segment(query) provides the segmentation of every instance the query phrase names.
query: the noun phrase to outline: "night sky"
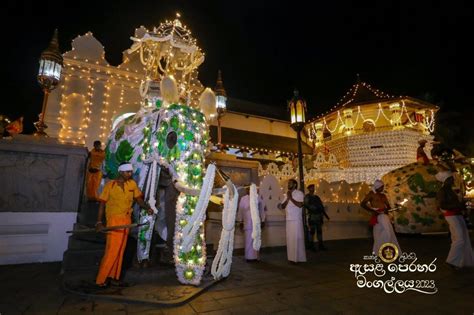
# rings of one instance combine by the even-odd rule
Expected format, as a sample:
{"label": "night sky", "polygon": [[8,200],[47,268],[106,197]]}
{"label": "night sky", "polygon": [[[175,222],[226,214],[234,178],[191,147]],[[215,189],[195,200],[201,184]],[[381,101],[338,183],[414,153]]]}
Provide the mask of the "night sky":
{"label": "night sky", "polygon": [[[4,90],[1,112],[12,118],[25,115],[25,132],[32,132],[32,122],[41,109],[42,92],[36,81],[38,58],[47,46],[55,28],[59,28],[59,39],[62,52],[69,50],[72,39],[89,31],[105,46],[106,58],[111,65],[118,65],[121,61],[122,51],[130,47],[134,29],[142,25],[151,28],[166,19],[172,19],[178,10],[182,15],[181,21],[190,28],[206,55],[206,60],[200,68],[200,80],[205,85],[214,87],[217,70],[221,68],[227,93],[231,97],[274,106],[285,106],[295,87],[308,102],[310,117],[333,106],[356,81],[356,74],[373,86],[390,94],[402,94],[423,99],[441,106],[440,121],[446,126],[456,123],[453,137],[459,138],[461,133],[468,131],[472,135],[472,75],[474,68],[472,44],[474,24],[472,1],[375,1],[370,2],[314,1],[167,1],[8,1],[3,3],[3,44]],[[473,144],[473,136],[464,135],[460,145],[466,147]]]}

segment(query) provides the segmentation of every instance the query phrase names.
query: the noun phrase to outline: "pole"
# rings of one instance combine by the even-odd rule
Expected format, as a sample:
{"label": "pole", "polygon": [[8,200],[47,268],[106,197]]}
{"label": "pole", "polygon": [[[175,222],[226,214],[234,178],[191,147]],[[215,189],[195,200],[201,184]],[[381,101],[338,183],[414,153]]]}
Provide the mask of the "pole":
{"label": "pole", "polygon": [[47,106],[47,103],[49,95],[49,91],[48,89],[44,89],[44,95],[42,107],[41,118],[41,124],[44,124],[44,118]]}
{"label": "pole", "polygon": [[42,108],[40,120],[38,122],[34,123],[34,125],[37,130],[33,135],[35,136],[44,137],[48,137],[48,136],[44,130],[48,127],[44,124],[44,120],[47,106],[48,97],[50,92],[47,88],[43,89],[44,93]]}
{"label": "pole", "polygon": [[304,193],[304,182],[303,162],[302,153],[301,128],[298,128],[297,133],[298,152],[298,156],[299,176],[299,181],[300,191]]}
{"label": "pole", "polygon": [[218,141],[217,145],[218,151],[221,151],[221,145],[222,147],[221,142],[221,115],[219,112],[217,117],[218,127]]}
{"label": "pole", "polygon": [[[300,190],[303,194],[305,193],[303,165],[302,148],[301,131],[303,127],[304,126],[298,126],[296,130],[297,134],[298,156],[299,179],[299,182]],[[305,237],[305,246],[307,249],[310,245],[310,241],[309,237],[309,233],[307,225],[307,220],[305,212],[305,207],[303,206],[302,210],[304,235]]]}

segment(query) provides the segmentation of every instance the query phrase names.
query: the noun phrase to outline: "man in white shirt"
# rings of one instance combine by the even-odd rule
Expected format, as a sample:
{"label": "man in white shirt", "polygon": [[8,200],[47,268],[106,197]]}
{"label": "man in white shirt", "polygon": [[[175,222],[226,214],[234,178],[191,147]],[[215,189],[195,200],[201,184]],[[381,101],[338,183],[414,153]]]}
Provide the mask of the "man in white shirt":
{"label": "man in white shirt", "polygon": [[[245,235],[245,258],[247,262],[253,262],[259,260],[259,252],[253,249],[253,243],[252,235],[253,231],[253,223],[251,215],[250,202],[250,189],[246,188],[246,194],[241,199],[239,203],[238,215],[237,216],[237,221],[241,222],[241,228],[243,228]],[[259,196],[258,201],[258,209],[261,225],[265,220],[265,216],[263,204],[261,199]]]}
{"label": "man in white shirt", "polygon": [[293,263],[306,262],[305,242],[302,215],[302,209],[304,202],[304,195],[302,191],[297,190],[297,181],[291,178],[288,182],[288,191],[285,197],[286,200],[280,205],[279,204],[280,209],[286,209],[286,239],[288,260]]}

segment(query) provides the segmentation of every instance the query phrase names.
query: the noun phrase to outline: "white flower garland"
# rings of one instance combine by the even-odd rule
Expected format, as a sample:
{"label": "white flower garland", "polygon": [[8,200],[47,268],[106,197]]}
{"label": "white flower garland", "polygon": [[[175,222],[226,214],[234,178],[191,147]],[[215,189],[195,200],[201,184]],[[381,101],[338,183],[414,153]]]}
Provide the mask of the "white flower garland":
{"label": "white flower garland", "polygon": [[237,189],[232,183],[233,195],[232,201],[230,198],[230,191],[227,189],[224,196],[224,208],[222,214],[222,223],[223,227],[216,255],[212,263],[211,273],[216,280],[229,275],[231,269],[233,249],[235,226],[235,220],[239,197]]}
{"label": "white flower garland", "polygon": [[[158,164],[159,156],[155,153],[154,153],[151,158],[147,159],[142,162],[149,164],[148,163],[152,162],[152,166],[150,171],[152,176],[148,178],[148,181],[147,186],[145,192],[145,196],[148,196],[148,203],[152,209],[155,215],[158,213],[158,209],[156,207],[156,201],[155,197],[156,191],[156,183]],[[158,170],[158,177],[160,173]]]}
{"label": "white flower garland", "polygon": [[[186,201],[186,194],[181,193],[178,199],[176,209],[176,225],[174,240],[174,256],[177,276],[179,281],[184,284],[188,284],[199,285],[203,274],[206,260],[206,251],[203,231],[200,236],[202,243],[195,245],[201,247],[201,256],[197,263],[182,260],[179,256],[181,252],[189,252],[196,241],[196,233],[202,228],[215,177],[215,171],[216,169],[214,164],[210,164],[207,169],[203,182],[199,198],[192,216],[187,219],[187,223],[182,229],[179,223],[182,219],[186,219],[183,209],[184,204]],[[187,279],[185,276],[186,271],[192,268],[193,277]]]}
{"label": "white flower garland", "polygon": [[[145,237],[147,242],[144,248],[141,245],[139,236],[137,239],[137,258],[140,263],[143,260],[149,259],[149,253],[151,242],[152,235],[156,218],[156,214],[158,213],[158,209],[156,207],[156,201],[155,197],[156,189],[156,179],[160,173],[160,169],[158,169],[157,160],[157,155],[155,152],[152,157],[143,162],[149,164],[152,160],[152,165],[150,169],[147,164],[146,169],[149,169],[148,175],[147,184],[145,188],[145,198],[148,197],[148,203],[153,210],[154,214],[150,215],[144,210],[141,211],[139,222],[141,224],[146,224],[149,226],[143,226],[139,228],[138,237],[143,229],[147,229],[146,235]],[[143,176],[144,179],[146,176]]]}
{"label": "white flower garland", "polygon": [[253,246],[254,250],[259,251],[261,246],[261,223],[260,214],[258,206],[258,198],[257,189],[255,184],[251,184],[250,189],[250,210],[252,221],[252,232]]}
{"label": "white flower garland", "polygon": [[189,219],[187,225],[183,229],[183,239],[182,246],[184,252],[189,252],[194,241],[196,236],[196,233],[199,228],[201,224],[205,219],[206,211],[212,191],[215,175],[216,168],[214,164],[209,164],[204,178],[203,183],[198,202],[197,202],[195,210]]}

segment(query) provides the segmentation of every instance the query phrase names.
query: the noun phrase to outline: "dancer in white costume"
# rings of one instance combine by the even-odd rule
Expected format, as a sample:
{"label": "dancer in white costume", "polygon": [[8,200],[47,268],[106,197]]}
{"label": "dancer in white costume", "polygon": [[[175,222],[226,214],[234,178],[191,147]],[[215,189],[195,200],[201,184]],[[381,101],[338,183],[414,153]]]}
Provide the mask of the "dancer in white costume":
{"label": "dancer in white costume", "polygon": [[384,184],[381,180],[377,180],[374,182],[373,189],[365,197],[361,203],[361,207],[362,207],[372,213],[372,216],[369,223],[373,228],[374,243],[372,252],[378,255],[379,247],[385,243],[391,243],[397,246],[400,254],[401,252],[400,247],[392,226],[390,218],[387,214],[387,210],[391,208],[387,198],[383,192],[384,188]]}
{"label": "dancer in white costume", "polygon": [[437,194],[437,202],[440,209],[449,225],[449,229],[451,234],[451,247],[446,262],[449,265],[457,269],[464,267],[474,267],[474,254],[472,249],[468,230],[464,219],[462,215],[462,210],[464,207],[453,190],[454,179],[453,174],[449,171],[442,171],[435,175],[437,180],[443,183],[443,184]]}

